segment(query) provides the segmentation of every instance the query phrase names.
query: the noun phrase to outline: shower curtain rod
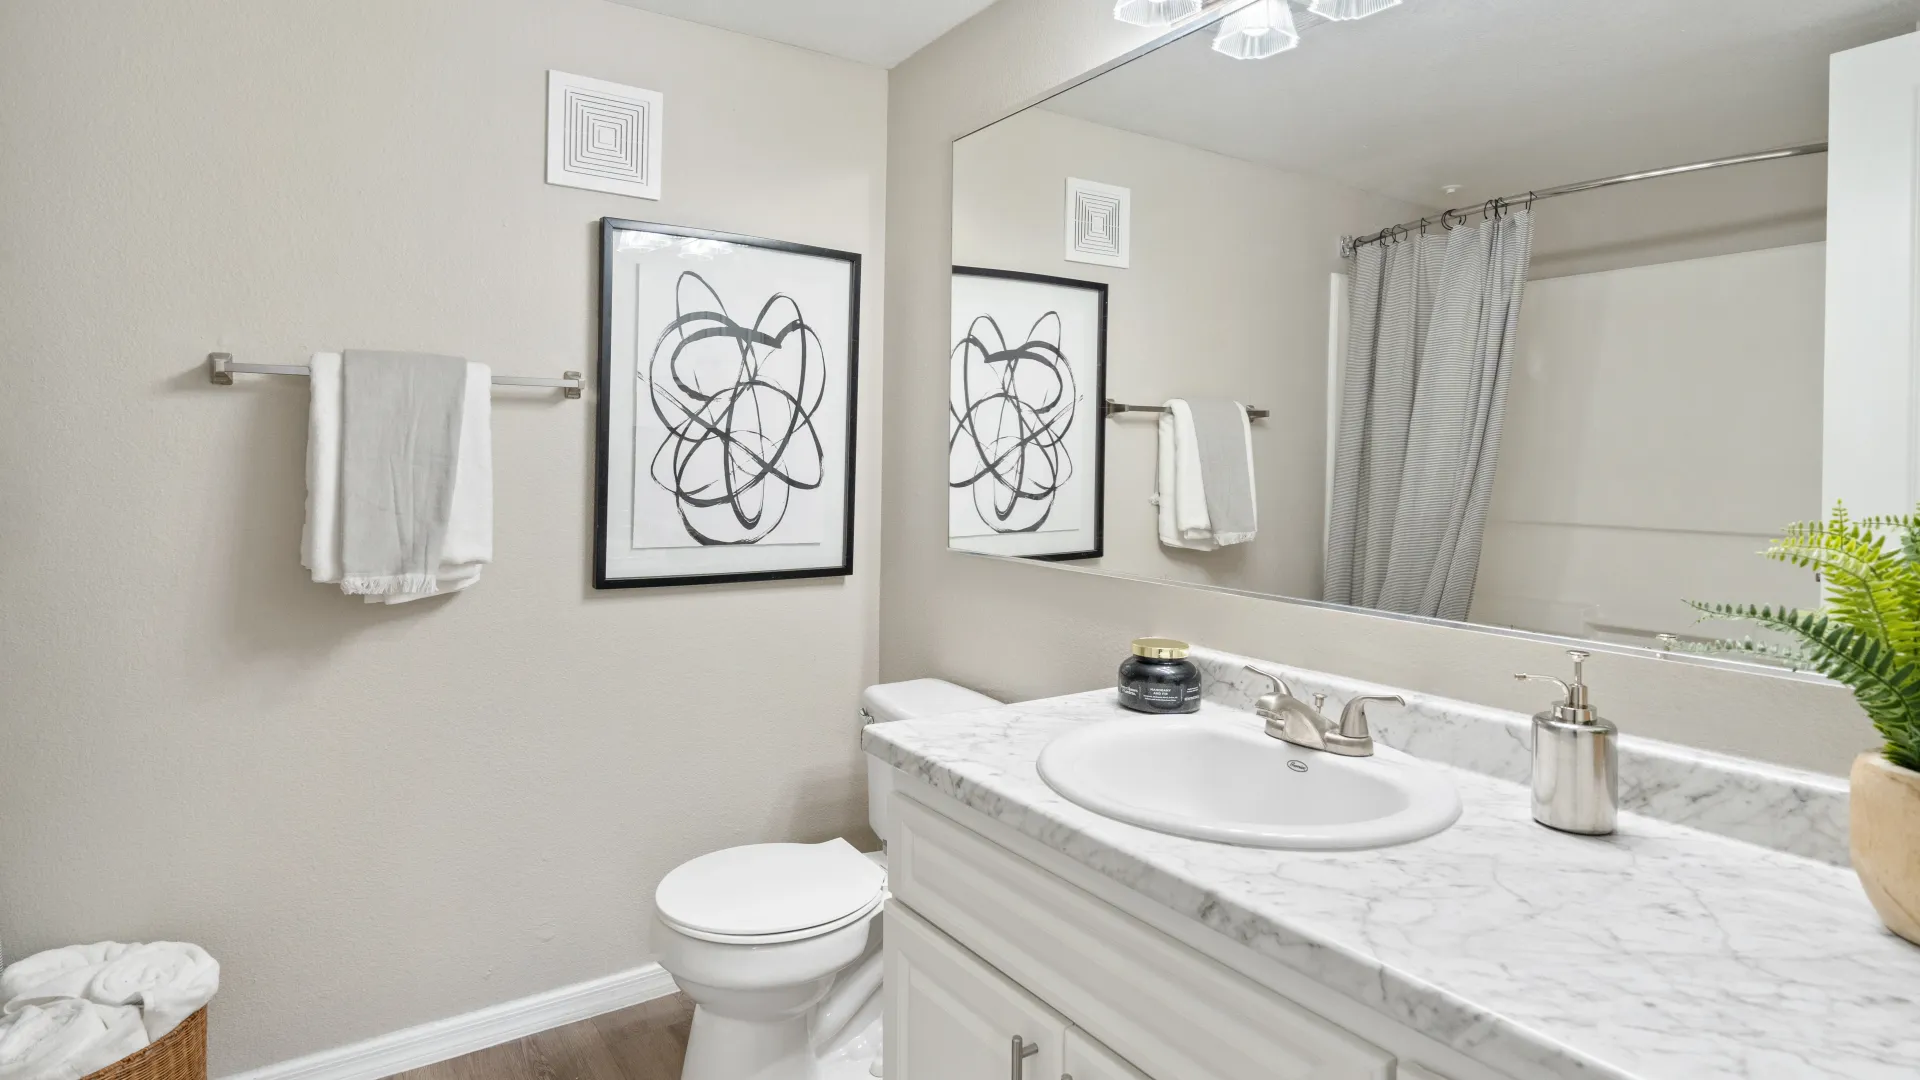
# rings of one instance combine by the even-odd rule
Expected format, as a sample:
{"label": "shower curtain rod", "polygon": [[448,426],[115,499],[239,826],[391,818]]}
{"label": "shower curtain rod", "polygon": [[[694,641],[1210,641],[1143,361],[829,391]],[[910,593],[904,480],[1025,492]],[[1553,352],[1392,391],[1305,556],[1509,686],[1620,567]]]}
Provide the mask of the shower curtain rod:
{"label": "shower curtain rod", "polygon": [[1488,210],[1497,211],[1508,206],[1650,179],[1739,165],[1813,155],[1828,152],[1828,142],[1817,142],[1790,147],[1567,184],[1498,198],[1473,206],[1445,210],[1437,217],[1424,217],[1416,221],[1390,227],[1362,237],[1343,237],[1342,255],[1349,258],[1358,247],[1438,224],[1450,229],[1455,226],[1450,220]]}

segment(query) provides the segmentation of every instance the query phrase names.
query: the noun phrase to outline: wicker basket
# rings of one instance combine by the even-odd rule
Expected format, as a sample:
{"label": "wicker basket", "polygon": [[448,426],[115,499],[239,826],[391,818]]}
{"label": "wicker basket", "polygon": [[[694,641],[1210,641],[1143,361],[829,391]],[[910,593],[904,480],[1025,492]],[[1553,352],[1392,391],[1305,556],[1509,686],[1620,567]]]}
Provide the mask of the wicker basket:
{"label": "wicker basket", "polygon": [[162,1038],[133,1054],[87,1076],[82,1080],[207,1080],[207,1026],[206,1009],[204,1005]]}

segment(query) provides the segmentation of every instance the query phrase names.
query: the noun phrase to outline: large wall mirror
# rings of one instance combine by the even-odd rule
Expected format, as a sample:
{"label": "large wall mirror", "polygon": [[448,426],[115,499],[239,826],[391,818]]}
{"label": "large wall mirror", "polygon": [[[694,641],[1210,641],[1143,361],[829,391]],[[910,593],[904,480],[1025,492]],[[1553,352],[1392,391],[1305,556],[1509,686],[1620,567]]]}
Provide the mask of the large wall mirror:
{"label": "large wall mirror", "polygon": [[[1915,48],[1917,0],[1315,0],[1263,0],[964,138],[954,144],[949,546],[974,553],[1060,560],[1121,574],[1630,646],[1682,649],[1705,633],[1686,599],[1815,604],[1818,583],[1756,554],[1789,523],[1823,517],[1838,498],[1863,514],[1915,507],[1913,326]],[[1876,42],[1900,56],[1833,65]]]}

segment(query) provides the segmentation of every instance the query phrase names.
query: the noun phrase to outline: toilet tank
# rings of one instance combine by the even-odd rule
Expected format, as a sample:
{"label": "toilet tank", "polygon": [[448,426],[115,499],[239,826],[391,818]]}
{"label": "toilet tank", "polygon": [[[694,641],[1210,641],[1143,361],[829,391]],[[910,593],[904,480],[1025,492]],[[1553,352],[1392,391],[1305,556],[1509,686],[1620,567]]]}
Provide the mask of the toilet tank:
{"label": "toilet tank", "polygon": [[[931,717],[991,707],[1002,703],[992,698],[943,680],[929,678],[874,685],[862,692],[861,717],[863,725]],[[893,768],[873,757],[867,756],[869,816],[870,826],[883,843],[890,840],[887,811],[892,785]]]}

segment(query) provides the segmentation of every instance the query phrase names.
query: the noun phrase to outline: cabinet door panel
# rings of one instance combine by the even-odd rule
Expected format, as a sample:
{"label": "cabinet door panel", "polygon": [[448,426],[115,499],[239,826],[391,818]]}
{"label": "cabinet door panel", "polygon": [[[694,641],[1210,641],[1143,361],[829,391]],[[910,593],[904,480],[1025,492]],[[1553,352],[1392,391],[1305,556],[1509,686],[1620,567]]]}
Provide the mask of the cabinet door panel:
{"label": "cabinet door panel", "polygon": [[1069,1028],[1064,1039],[1064,1074],[1062,1080],[1150,1080],[1147,1076],[1136,1069],[1078,1028]]}
{"label": "cabinet door panel", "polygon": [[[1053,1080],[1061,1074],[1065,1020],[975,956],[897,904],[889,902],[885,917],[886,972],[885,1073],[889,1080]],[[1011,1041],[1017,1035],[1039,1051],[1025,1058],[1017,1075],[1012,1066]]]}
{"label": "cabinet door panel", "polygon": [[1392,1055],[1074,887],[899,791],[891,803],[894,838],[890,856],[890,888],[895,898],[998,970],[1057,1008],[1081,1028],[1157,1080],[1388,1080],[1393,1074]]}

